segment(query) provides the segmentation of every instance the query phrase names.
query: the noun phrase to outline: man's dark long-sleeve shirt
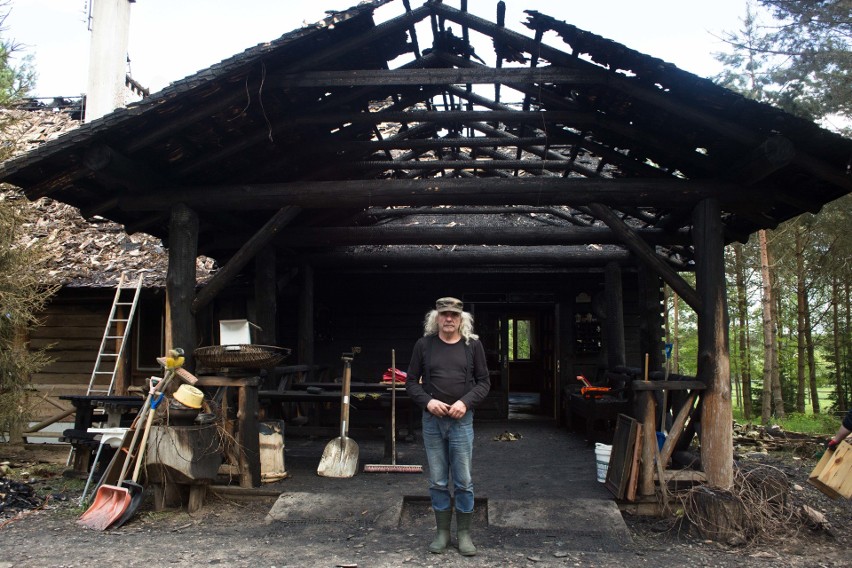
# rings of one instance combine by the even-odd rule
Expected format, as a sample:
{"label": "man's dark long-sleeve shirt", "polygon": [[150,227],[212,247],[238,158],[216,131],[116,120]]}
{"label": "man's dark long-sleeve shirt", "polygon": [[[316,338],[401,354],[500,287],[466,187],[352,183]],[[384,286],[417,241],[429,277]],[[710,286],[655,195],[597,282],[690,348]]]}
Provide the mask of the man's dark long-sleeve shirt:
{"label": "man's dark long-sleeve shirt", "polygon": [[473,409],[484,400],[490,389],[490,378],[486,362],[484,348],[479,340],[471,340],[469,344],[465,344],[463,338],[459,343],[465,354],[465,363],[460,366],[456,357],[437,359],[447,346],[452,350],[452,345],[445,344],[438,336],[426,336],[420,338],[414,347],[406,381],[406,391],[415,403],[425,409],[429,401],[434,398],[451,405],[457,400],[461,400],[468,409]]}

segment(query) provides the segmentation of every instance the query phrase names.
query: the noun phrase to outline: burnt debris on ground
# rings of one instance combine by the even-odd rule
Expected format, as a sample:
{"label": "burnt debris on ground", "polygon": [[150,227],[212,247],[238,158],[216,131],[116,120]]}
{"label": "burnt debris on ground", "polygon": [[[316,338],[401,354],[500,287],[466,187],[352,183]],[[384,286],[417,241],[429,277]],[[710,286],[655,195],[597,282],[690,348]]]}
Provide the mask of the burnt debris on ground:
{"label": "burnt debris on ground", "polygon": [[29,483],[17,481],[4,477],[0,479],[0,519],[13,515],[23,510],[35,509],[41,507],[45,500],[37,495],[33,486]]}

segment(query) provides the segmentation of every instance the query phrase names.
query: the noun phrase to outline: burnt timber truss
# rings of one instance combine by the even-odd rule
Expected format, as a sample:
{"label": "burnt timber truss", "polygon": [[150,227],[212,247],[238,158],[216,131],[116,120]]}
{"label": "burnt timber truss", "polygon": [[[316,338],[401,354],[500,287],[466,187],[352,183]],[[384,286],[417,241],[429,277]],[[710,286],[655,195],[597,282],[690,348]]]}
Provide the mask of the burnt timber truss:
{"label": "burnt timber truss", "polygon": [[[164,239],[170,249],[169,287],[176,344],[191,344],[193,315],[258,255],[283,267],[333,264],[343,270],[460,267],[469,270],[517,270],[521,264],[547,270],[638,261],[673,287],[703,318],[700,373],[709,385],[727,381],[722,246],[806,212],[812,212],[852,191],[852,142],[777,109],[744,98],[664,62],[535,11],[527,11],[530,36],[507,30],[500,2],[495,23],[441,1],[373,0],[243,52],[0,166],[0,180],[19,186],[29,198],[49,197],[79,207],[84,216],[101,216]],[[194,290],[194,257],[200,253],[216,258],[223,268],[196,297]],[[420,216],[453,218],[443,227],[425,229],[410,222]],[[709,389],[704,409],[713,407],[714,391],[724,400],[724,385]],[[698,287],[689,286],[678,272],[696,270]],[[430,251],[422,244],[457,244],[452,251]],[[392,9],[396,14],[377,24],[373,12]],[[482,38],[495,49],[489,56],[479,46]],[[724,348],[724,361],[708,353]],[[725,472],[714,479],[725,486]]]}

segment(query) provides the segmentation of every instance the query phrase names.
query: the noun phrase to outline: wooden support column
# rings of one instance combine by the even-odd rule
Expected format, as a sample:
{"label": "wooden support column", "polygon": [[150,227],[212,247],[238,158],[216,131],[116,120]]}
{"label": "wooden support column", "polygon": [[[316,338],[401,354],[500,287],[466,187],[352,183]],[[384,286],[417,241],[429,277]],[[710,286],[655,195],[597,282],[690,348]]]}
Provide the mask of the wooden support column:
{"label": "wooden support column", "polygon": [[255,258],[255,322],[261,328],[257,333],[257,343],[265,345],[277,345],[277,298],[276,253],[272,247],[264,247]]}
{"label": "wooden support column", "polygon": [[[314,309],[314,272],[312,266],[306,265],[302,267],[302,284],[300,294],[298,340],[298,364],[303,365],[314,365],[314,317],[313,313]],[[308,374],[307,380],[311,380],[313,372],[311,370]]]}
{"label": "wooden support column", "polygon": [[693,213],[697,292],[702,306],[698,311],[698,345],[697,378],[707,386],[702,401],[701,434],[701,460],[709,485],[727,490],[733,483],[733,458],[732,419],[725,270],[724,253],[723,224],[718,200],[706,199],[698,203]]}
{"label": "wooden support column", "polygon": [[618,262],[608,262],[605,269],[606,333],[607,365],[609,369],[626,365],[626,355],[624,325],[623,304],[622,272]]}
{"label": "wooden support column", "polygon": [[196,274],[196,262],[198,247],[199,220],[195,212],[182,203],[177,203],[172,207],[169,231],[169,257],[166,287],[171,319],[171,330],[172,346],[184,348],[189,368],[192,368],[191,356],[196,344],[195,321],[192,306],[195,296]]}
{"label": "wooden support column", "polygon": [[640,317],[640,353],[649,353],[649,366],[650,372],[662,370],[665,362],[664,351],[664,329],[662,281],[660,277],[646,265],[640,263],[637,276],[639,285]]}

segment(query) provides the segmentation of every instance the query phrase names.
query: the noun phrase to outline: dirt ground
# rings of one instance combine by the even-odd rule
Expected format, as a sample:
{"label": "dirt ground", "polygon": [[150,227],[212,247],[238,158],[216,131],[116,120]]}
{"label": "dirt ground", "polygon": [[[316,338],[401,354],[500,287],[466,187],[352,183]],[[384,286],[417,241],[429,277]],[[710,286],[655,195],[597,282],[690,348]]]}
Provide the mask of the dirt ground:
{"label": "dirt ground", "polygon": [[670,566],[678,565],[732,567],[836,567],[849,565],[849,526],[852,519],[852,501],[830,499],[805,482],[815,459],[782,453],[744,457],[738,461],[744,469],[760,464],[781,470],[789,481],[791,511],[804,503],[823,513],[828,523],[817,529],[808,528],[792,516],[755,542],[734,546],[700,538],[687,524],[672,517],[666,519],[624,516],[633,541],[618,547],[606,542],[579,545],[568,535],[553,530],[505,529],[483,526],[475,527],[474,537],[480,553],[474,558],[461,557],[454,548],[441,555],[431,555],[424,549],[431,537],[432,520],[426,517],[402,524],[398,531],[381,530],[368,517],[354,522],[286,523],[266,521],[275,497],[235,501],[222,498],[210,498],[200,512],[190,515],[183,511],[152,512],[147,502],[136,517],[122,528],[100,532],[79,527],[75,522],[81,511],[77,504],[84,483],[62,477],[65,452],[35,450],[0,444],[0,462],[9,462],[12,477],[28,479],[39,495],[49,496],[44,505],[34,510],[0,512],[0,568],[14,567],[137,566],[186,566],[209,565],[266,567],[409,566],[485,566],[489,567],[564,566]]}

